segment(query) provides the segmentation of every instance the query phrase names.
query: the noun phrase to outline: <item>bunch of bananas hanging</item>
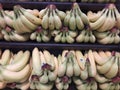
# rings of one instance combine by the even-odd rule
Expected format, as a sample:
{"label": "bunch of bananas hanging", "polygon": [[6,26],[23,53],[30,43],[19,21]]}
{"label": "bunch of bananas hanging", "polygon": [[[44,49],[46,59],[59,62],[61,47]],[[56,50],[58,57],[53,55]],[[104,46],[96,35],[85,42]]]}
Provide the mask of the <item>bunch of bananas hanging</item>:
{"label": "bunch of bananas hanging", "polygon": [[96,38],[93,32],[90,28],[91,27],[87,27],[87,29],[83,29],[76,38],[76,42],[80,43],[84,42],[85,43],[91,42],[89,43],[95,43],[96,39]]}
{"label": "bunch of bananas hanging", "polygon": [[33,68],[31,76],[29,80],[30,84],[30,88],[32,89],[43,90],[51,90],[53,87],[55,81],[57,77],[58,63],[57,58],[52,54],[46,50],[42,51],[44,52],[38,50],[38,48],[34,48],[34,50],[32,52],[32,68]]}
{"label": "bunch of bananas hanging", "polygon": [[0,89],[2,89],[6,87],[12,88],[12,89],[16,88],[21,89],[28,89],[30,85],[28,80],[30,76],[31,72],[31,67],[29,63],[30,57],[30,51],[27,50],[23,52],[24,51],[20,51],[15,54],[13,54],[10,50],[6,49],[7,50],[2,51],[4,52],[0,51],[0,53],[1,57],[0,58],[1,59],[0,62],[0,73],[1,71],[0,75],[1,79],[0,77]]}
{"label": "bunch of bananas hanging", "polygon": [[54,38],[55,43],[56,42],[58,42],[67,43],[65,42],[69,43],[73,43],[75,40],[76,35],[77,37],[77,31],[69,30],[68,27],[64,27],[59,30],[53,30],[55,31],[51,32],[51,34]]}
{"label": "bunch of bananas hanging", "polygon": [[87,14],[88,17],[90,22],[90,26],[92,30],[95,30],[94,35],[96,36],[97,40],[98,43],[105,44],[116,44],[120,43],[120,39],[119,32],[120,32],[119,27],[120,26],[119,23],[119,17],[120,15],[117,9],[114,4],[109,4],[109,5],[105,7],[102,11],[98,11],[97,13],[93,13],[92,11],[89,11]]}
{"label": "bunch of bananas hanging", "polygon": [[38,42],[49,42],[51,38],[51,36],[49,32],[49,30],[45,30],[40,27],[39,27],[35,30],[37,31],[32,32],[30,36],[31,41],[32,40],[36,40]]}
{"label": "bunch of bananas hanging", "polygon": [[67,15],[66,15],[63,23],[65,24],[63,25],[67,27],[71,30],[78,30],[76,29],[81,30],[86,26],[84,25],[89,25],[89,21],[87,16],[85,16],[87,15],[83,13],[80,9],[78,3],[73,3],[72,8],[70,11],[67,11]]}
{"label": "bunch of bananas hanging", "polygon": [[118,0],[81,0],[81,2],[89,2],[93,3],[91,2],[103,3],[109,3],[109,2],[113,3],[117,1]]}
{"label": "bunch of bananas hanging", "polygon": [[61,28],[62,26],[62,22],[64,19],[66,15],[64,12],[57,9],[56,6],[51,4],[52,5],[48,5],[45,9],[42,9],[39,13],[39,17],[42,18],[41,24],[42,28],[46,30],[46,29],[53,30],[57,29],[57,30]]}
{"label": "bunch of bananas hanging", "polygon": [[14,14],[13,24],[12,24],[16,32],[20,34],[26,33],[30,33],[34,31],[35,31],[35,30],[38,26],[39,25],[41,24],[41,19],[37,17],[22,7],[18,5],[17,5],[15,6],[14,7],[14,12],[15,16]]}

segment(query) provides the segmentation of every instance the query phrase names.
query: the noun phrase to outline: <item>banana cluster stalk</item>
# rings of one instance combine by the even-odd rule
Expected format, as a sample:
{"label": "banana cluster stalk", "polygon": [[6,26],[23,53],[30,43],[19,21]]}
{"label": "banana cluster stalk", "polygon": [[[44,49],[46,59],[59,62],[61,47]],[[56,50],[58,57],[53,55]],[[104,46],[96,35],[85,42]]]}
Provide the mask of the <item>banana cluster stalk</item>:
{"label": "banana cluster stalk", "polygon": [[32,40],[36,40],[38,42],[49,42],[51,38],[51,36],[49,32],[49,30],[45,30],[40,27],[39,27],[35,30],[37,31],[32,32],[30,36],[31,41]]}
{"label": "banana cluster stalk", "polygon": [[102,32],[96,32],[95,30],[94,35],[96,36],[97,40],[98,43],[103,44],[116,44],[120,43],[120,35],[119,37],[120,30],[116,28],[114,28],[108,31]]}
{"label": "banana cluster stalk", "polygon": [[15,32],[17,31],[13,30],[11,29],[13,28],[7,27],[1,31],[2,35],[4,39],[4,40],[9,41],[14,41],[23,42],[29,40],[30,35],[28,34],[19,34]]}
{"label": "banana cluster stalk", "polygon": [[62,22],[66,15],[63,11],[58,10],[55,5],[49,5],[44,9],[42,9],[39,13],[39,17],[43,19],[42,20],[41,22],[42,28],[51,30],[60,29],[62,26]]}
{"label": "banana cluster stalk", "polygon": [[31,72],[31,67],[29,63],[30,57],[30,53],[27,49],[25,52],[21,51],[20,51],[15,54],[14,54],[9,50],[8,49],[4,50],[1,54],[0,67],[0,89],[2,89],[6,87],[13,88],[11,89],[16,88],[17,88],[17,83],[19,83],[20,87],[19,85],[19,89],[21,88],[26,89],[30,88],[29,87],[28,83],[26,86],[25,82],[27,82],[30,76]]}
{"label": "banana cluster stalk", "polygon": [[63,28],[59,30],[55,30],[51,32],[51,34],[54,38],[55,43],[56,42],[69,43],[74,43],[75,39],[75,38],[77,35],[77,31],[73,31],[68,29],[67,27],[63,27]]}
{"label": "banana cluster stalk", "polygon": [[114,26],[115,28],[116,22],[116,17],[114,13],[116,12],[114,12],[115,6],[114,4],[109,4],[101,11],[96,12],[98,13],[94,13],[90,11],[89,13],[88,11],[88,17],[90,22],[90,26],[92,30],[97,30],[95,31],[102,32],[107,31],[113,28]]}
{"label": "banana cluster stalk", "polygon": [[64,23],[63,21],[64,25],[65,26],[69,27],[70,30],[78,30],[76,29],[81,30],[86,26],[84,25],[89,25],[89,21],[87,15],[83,13],[79,7],[78,3],[73,3],[73,6],[71,10],[67,12],[67,14],[65,18],[64,19]]}
{"label": "banana cluster stalk", "polygon": [[56,81],[57,75],[58,65],[57,58],[52,54],[51,54],[46,50],[42,51],[44,52],[38,50],[38,48],[34,48],[33,52],[32,53],[32,68],[33,68],[31,76],[29,80],[30,84],[30,88],[32,89],[45,90],[51,90],[53,86],[55,79]]}
{"label": "banana cluster stalk", "polygon": [[81,2],[86,2],[87,3],[91,2],[91,3],[95,2],[100,3],[114,3],[118,0],[81,0]]}
{"label": "banana cluster stalk", "polygon": [[14,16],[13,23],[13,27],[16,31],[17,33],[21,34],[26,33],[30,33],[34,31],[38,26],[39,25],[41,24],[41,19],[36,16],[26,9],[25,9],[22,7],[18,5],[14,6]]}
{"label": "banana cluster stalk", "polygon": [[76,38],[76,42],[80,43],[84,42],[82,43],[89,43],[87,42],[94,43],[96,42],[96,38],[92,30],[90,30],[89,26],[87,29],[83,29],[80,33]]}

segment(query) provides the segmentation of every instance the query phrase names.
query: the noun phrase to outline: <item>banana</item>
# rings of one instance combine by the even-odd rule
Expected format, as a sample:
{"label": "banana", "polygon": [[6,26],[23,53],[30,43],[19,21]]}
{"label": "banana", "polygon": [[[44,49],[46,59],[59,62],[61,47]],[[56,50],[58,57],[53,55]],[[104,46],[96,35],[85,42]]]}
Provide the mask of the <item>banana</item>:
{"label": "banana", "polygon": [[119,90],[120,89],[120,85],[118,83],[117,85],[116,83],[115,90]]}
{"label": "banana", "polygon": [[109,60],[112,56],[105,58],[101,57],[98,53],[99,52],[93,51],[94,58],[96,63],[99,65],[103,65],[107,62],[109,61]]}
{"label": "banana", "polygon": [[115,7],[114,11],[116,18],[116,25],[120,30],[120,14],[116,7]]}
{"label": "banana", "polygon": [[71,37],[75,38],[76,37],[78,32],[77,31],[73,31],[69,30],[68,32]]}
{"label": "banana", "polygon": [[61,41],[62,33],[63,32],[61,32],[57,34],[54,39],[55,42],[60,42]]}
{"label": "banana", "polygon": [[71,37],[67,31],[66,33],[66,39],[67,43],[73,43],[75,41],[74,38]]}
{"label": "banana", "polygon": [[109,50],[105,51],[105,54],[109,57],[111,57],[112,56],[111,51],[107,51]]}
{"label": "banana", "polygon": [[108,58],[108,57],[103,50],[99,50],[101,51],[98,51],[98,54],[103,58]]}
{"label": "banana", "polygon": [[27,19],[36,25],[40,25],[41,23],[41,19],[35,16],[27,11],[25,11],[27,10],[21,7],[19,7],[20,10]]}
{"label": "banana", "polygon": [[41,75],[41,63],[39,51],[37,47],[35,47],[32,52],[32,67],[35,74],[36,75]]}
{"label": "banana", "polygon": [[115,90],[116,85],[114,84],[113,84],[110,86],[110,90]]}
{"label": "banana", "polygon": [[113,64],[108,72],[104,74],[105,76],[106,77],[110,79],[115,77],[117,75],[118,71],[118,57],[116,57]]}
{"label": "banana", "polygon": [[84,81],[83,81],[78,77],[73,77],[73,82],[78,86],[84,83]]}
{"label": "banana", "polygon": [[48,77],[49,81],[55,81],[57,77],[57,76],[54,72],[48,71]]}
{"label": "banana", "polygon": [[110,86],[113,84],[110,82],[104,82],[106,83],[99,84],[99,88],[103,90],[110,90]]}
{"label": "banana", "polygon": [[88,73],[90,77],[94,77],[96,74],[96,67],[94,57],[93,52],[94,51],[90,50],[88,52],[88,57],[90,65],[88,69]]}
{"label": "banana", "polygon": [[66,13],[62,11],[61,11],[56,8],[55,10],[57,14],[60,18],[62,21],[63,21],[66,15]]}
{"label": "banana", "polygon": [[70,14],[69,26],[70,30],[76,30],[76,22],[75,15],[75,11],[73,9],[71,13],[70,12],[71,16]]}
{"label": "banana", "polygon": [[113,64],[114,62],[115,57],[113,55],[106,63],[101,66],[99,65],[96,66],[98,71],[100,74],[104,74],[108,72]]}
{"label": "banana", "polygon": [[56,84],[56,88],[59,90],[61,90],[65,87],[64,86],[63,82],[60,82]]}
{"label": "banana", "polygon": [[48,83],[49,77],[48,79],[47,70],[46,72],[44,69],[43,74],[40,78],[40,82],[41,84],[45,84]]}
{"label": "banana", "polygon": [[45,15],[48,10],[48,7],[47,7],[44,9],[40,10],[39,14],[39,18],[41,18],[42,19],[44,15]]}
{"label": "banana", "polygon": [[64,19],[64,24],[65,26],[69,26],[69,21],[71,17],[70,13],[71,15],[71,11],[67,13],[65,18]]}
{"label": "banana", "polygon": [[11,82],[19,82],[20,81],[27,76],[30,71],[30,65],[28,63],[21,71],[17,72],[10,71],[6,69],[2,68],[0,68],[1,74],[1,75],[4,79],[4,81],[6,81],[10,83]]}
{"label": "banana", "polygon": [[115,34],[114,39],[114,43],[116,44],[120,43],[120,36],[117,34]]}
{"label": "banana", "polygon": [[58,76],[61,77],[65,75],[67,67],[67,59],[66,58],[62,58],[62,56],[58,56],[59,65],[58,68]]}
{"label": "banana", "polygon": [[96,81],[100,83],[104,83],[108,81],[112,81],[109,79],[108,79],[102,75],[100,75],[97,71],[97,73],[94,78],[95,78]]}
{"label": "banana", "polygon": [[89,40],[91,43],[95,43],[96,39],[96,38],[93,34],[91,30],[90,32]]}
{"label": "banana", "polygon": [[101,39],[105,38],[106,37],[110,34],[110,31],[100,32],[95,31],[94,34],[96,38]]}
{"label": "banana", "polygon": [[47,42],[50,41],[50,36],[44,35],[42,33],[41,38],[43,42]]}
{"label": "banana", "polygon": [[16,63],[15,63],[2,66],[2,68],[6,69],[10,71],[17,72],[21,70],[25,67],[29,60],[30,54],[30,52],[29,51],[25,51],[22,57],[20,59],[19,57],[19,61],[18,59]]}
{"label": "banana", "polygon": [[73,70],[73,66],[72,59],[68,59],[67,64],[66,74],[68,77],[72,77],[74,73]]}
{"label": "banana", "polygon": [[0,88],[1,90],[5,88],[7,84],[4,82],[0,82]]}
{"label": "banana", "polygon": [[79,16],[77,11],[75,12],[76,18],[75,16],[76,24],[77,28],[80,30],[82,30],[84,28],[84,24],[80,16]]}
{"label": "banana", "polygon": [[92,81],[91,90],[98,90],[98,86],[96,81]]}
{"label": "banana", "polygon": [[89,35],[89,31],[85,31],[85,34],[83,42],[86,43],[88,43],[90,39]]}
{"label": "banana", "polygon": [[62,32],[61,42],[64,43],[66,42],[66,33],[64,32]]}
{"label": "banana", "polygon": [[11,51],[7,49],[5,50],[4,51],[2,54],[0,62],[1,65],[7,65],[9,63],[11,56]]}
{"label": "banana", "polygon": [[85,32],[87,31],[83,30],[82,30],[80,34],[77,36],[76,41],[80,43],[83,42],[85,37],[83,36],[85,36]]}
{"label": "banana", "polygon": [[98,20],[94,22],[90,22],[90,26],[92,30],[96,30],[102,26],[106,19],[106,16],[108,12],[108,9],[106,9],[102,15]]}
{"label": "banana", "polygon": [[75,87],[79,90],[87,90],[87,83],[83,83],[85,84],[82,84],[78,86]]}
{"label": "banana", "polygon": [[31,40],[35,40],[37,36],[37,32],[36,31],[32,33],[31,32],[30,38]]}
{"label": "banana", "polygon": [[67,83],[65,83],[63,87],[65,89],[63,90],[67,90],[69,88],[69,84]]}
{"label": "banana", "polygon": [[77,50],[76,49],[75,56],[76,54],[76,59],[81,70],[84,70],[85,69],[85,65],[86,61],[84,56],[81,51]]}
{"label": "banana", "polygon": [[36,38],[37,43],[38,42],[42,42],[41,34],[39,33]]}
{"label": "banana", "polygon": [[53,86],[53,83],[51,82],[46,84],[38,83],[38,86],[39,90],[51,90]]}
{"label": "banana", "polygon": [[49,23],[49,28],[50,30],[54,30],[55,26],[53,14],[53,9],[50,9],[49,14],[49,21],[48,25]]}
{"label": "banana", "polygon": [[2,14],[1,12],[0,17],[0,28],[3,28],[4,29],[6,25],[6,23]]}
{"label": "banana", "polygon": [[55,10],[53,10],[53,14],[54,20],[55,28],[59,30],[62,26],[62,23],[60,17],[56,14]]}
{"label": "banana", "polygon": [[25,90],[29,89],[30,85],[31,84],[27,81],[19,85],[16,85],[16,88],[23,90]]}

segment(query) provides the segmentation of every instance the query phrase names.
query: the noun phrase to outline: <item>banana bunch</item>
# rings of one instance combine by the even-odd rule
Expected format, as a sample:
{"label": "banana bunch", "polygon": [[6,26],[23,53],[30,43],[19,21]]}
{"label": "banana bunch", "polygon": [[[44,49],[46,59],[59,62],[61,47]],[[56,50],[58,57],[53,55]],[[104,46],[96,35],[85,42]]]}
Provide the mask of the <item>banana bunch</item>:
{"label": "banana bunch", "polygon": [[0,88],[2,89],[6,87],[9,87],[10,83],[11,84],[13,85],[9,88],[15,88],[17,84],[16,83],[22,84],[20,85],[23,86],[22,83],[23,85],[25,81],[26,83],[29,77],[31,72],[31,68],[29,63],[30,53],[30,52],[26,50],[25,52],[21,51],[20,51],[15,54],[14,54],[9,50],[7,49],[5,50],[2,52],[1,51],[1,56],[0,65],[1,63],[0,68],[0,73],[1,71],[0,75],[1,79],[0,77]]}
{"label": "banana bunch", "polygon": [[51,37],[50,32],[49,34],[49,30],[45,30],[40,27],[39,27],[35,30],[37,31],[32,32],[30,36],[31,41],[32,40],[36,40],[38,42],[46,42],[50,41]]}
{"label": "banana bunch", "polygon": [[55,5],[49,5],[44,9],[42,9],[39,13],[39,17],[42,19],[41,24],[43,29],[47,29],[51,30],[60,29],[62,26],[62,22],[66,15],[63,11],[58,10]]}
{"label": "banana bunch", "polygon": [[56,42],[69,43],[74,43],[75,39],[75,38],[77,35],[77,31],[69,30],[68,27],[64,27],[62,28],[60,29],[62,30],[55,30],[51,32],[51,34],[54,38],[55,43]]}
{"label": "banana bunch", "polygon": [[114,3],[118,0],[81,0],[81,2],[91,2],[104,3],[111,3],[109,2]]}
{"label": "banana bunch", "polygon": [[114,26],[115,28],[116,22],[116,17],[114,13],[115,5],[113,4],[107,4],[109,5],[105,7],[102,11],[98,11],[97,13],[93,13],[92,11],[89,11],[87,14],[88,17],[90,22],[90,26],[92,30],[97,30],[95,31],[102,32],[107,31],[113,28]]}
{"label": "banana bunch", "polygon": [[34,48],[34,50],[32,52],[32,69],[33,67],[32,73],[29,80],[30,84],[30,88],[32,89],[45,90],[51,90],[53,86],[55,79],[56,81],[57,75],[58,65],[57,58],[52,54],[51,54],[46,50],[42,51],[44,52],[38,50],[38,48]]}
{"label": "banana bunch", "polygon": [[78,30],[76,29],[81,30],[86,26],[84,25],[89,25],[89,21],[87,16],[85,16],[87,15],[83,13],[80,8],[78,4],[79,3],[73,3],[72,9],[69,11],[67,13],[66,17],[64,19],[64,23],[63,21],[64,25],[65,26],[69,27],[70,30]]}
{"label": "banana bunch", "polygon": [[6,41],[12,41],[23,42],[29,40],[29,36],[31,35],[27,34],[21,34],[15,33],[17,32],[11,29],[13,28],[7,27],[1,31],[1,33],[3,37]]}
{"label": "banana bunch", "polygon": [[96,66],[98,73],[103,75],[103,76],[107,78],[106,81],[107,79],[111,79],[115,77],[116,77],[119,71],[119,66],[118,61],[119,63],[119,57],[118,57],[120,54],[120,53],[116,52],[112,52],[111,55],[107,55],[105,52],[101,51],[98,52],[98,54],[95,50],[93,53],[96,63],[97,63]]}
{"label": "banana bunch", "polygon": [[97,39],[97,42],[103,44],[119,44],[120,43],[120,39],[119,32],[120,34],[120,29],[114,28],[108,31],[103,32],[99,32],[95,31],[94,34]]}
{"label": "banana bunch", "polygon": [[77,90],[98,90],[98,86],[96,81],[92,78],[88,78],[87,80],[82,80],[78,77],[73,77],[73,82],[75,83]]}
{"label": "banana bunch", "polygon": [[38,26],[39,25],[41,24],[41,19],[39,18],[35,15],[31,13],[29,13],[31,12],[18,5],[17,5],[15,6],[14,7],[14,15],[15,13],[13,21],[13,27],[17,33],[21,34],[26,33],[30,33],[34,31],[35,31],[35,30]]}
{"label": "banana bunch", "polygon": [[91,42],[89,43],[95,43],[96,39],[95,35],[94,35],[92,30],[90,30],[89,26],[87,29],[83,29],[76,38],[76,42],[80,43],[84,42],[85,43]]}

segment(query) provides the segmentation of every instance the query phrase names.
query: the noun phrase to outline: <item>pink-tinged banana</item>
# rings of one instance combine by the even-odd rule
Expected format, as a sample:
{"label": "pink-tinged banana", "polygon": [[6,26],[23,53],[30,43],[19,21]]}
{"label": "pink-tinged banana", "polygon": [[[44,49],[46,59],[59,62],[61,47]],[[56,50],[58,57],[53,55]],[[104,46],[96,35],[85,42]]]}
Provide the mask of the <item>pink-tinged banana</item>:
{"label": "pink-tinged banana", "polygon": [[48,79],[47,71],[43,71],[43,75],[41,76],[40,77],[40,82],[41,84],[45,84],[48,83],[49,77]]}
{"label": "pink-tinged banana", "polygon": [[80,16],[79,17],[77,10],[75,14],[76,14],[75,21],[76,19],[76,25],[79,30],[82,30],[84,28],[84,24]]}
{"label": "pink-tinged banana", "polygon": [[86,31],[84,30],[82,30],[80,34],[77,36],[76,41],[79,43],[83,42],[85,37],[84,38]]}
{"label": "pink-tinged banana", "polygon": [[17,72],[10,71],[6,69],[2,68],[0,68],[1,74],[1,75],[4,79],[4,81],[6,81],[10,83],[13,82],[18,82],[25,78],[28,74],[30,71],[30,65],[29,64],[25,66],[21,71]]}
{"label": "pink-tinged banana", "polygon": [[108,81],[112,81],[109,79],[108,79],[102,75],[101,75],[98,73],[97,73],[94,78],[95,78],[96,81],[100,83],[104,83]]}
{"label": "pink-tinged banana", "polygon": [[101,66],[102,65],[104,65],[108,60],[109,62],[109,59],[113,56],[106,58],[104,58],[99,55],[98,52],[94,51],[93,50],[94,59],[97,64]]}
{"label": "pink-tinged banana", "polygon": [[72,59],[68,59],[67,64],[66,74],[68,77],[72,77],[74,73],[73,68],[73,66]]}
{"label": "pink-tinged banana", "polygon": [[61,58],[63,57],[59,55],[58,58],[59,63],[58,70],[58,76],[60,77],[65,75],[67,67],[67,59],[65,58]]}
{"label": "pink-tinged banana", "polygon": [[88,69],[89,71],[89,73],[88,73],[90,77],[94,77],[96,74],[96,66],[94,58],[93,52],[94,51],[90,50],[88,52],[88,57],[90,65]]}
{"label": "pink-tinged banana", "polygon": [[55,10],[57,14],[60,18],[62,21],[63,21],[66,15],[66,13],[62,11],[61,11],[56,8]]}
{"label": "pink-tinged banana", "polygon": [[11,57],[11,53],[10,50],[7,49],[5,50],[4,51],[2,54],[0,62],[1,65],[7,65],[9,62]]}
{"label": "pink-tinged banana", "polygon": [[16,72],[22,70],[27,64],[29,60],[30,56],[30,52],[29,51],[25,51],[22,57],[20,58],[18,58],[20,59],[16,61],[19,61],[15,63],[2,66],[3,68],[11,71]]}
{"label": "pink-tinged banana", "polygon": [[110,90],[110,86],[113,84],[110,82],[104,82],[106,83],[99,84],[99,88],[103,90]]}
{"label": "pink-tinged banana", "polygon": [[16,85],[16,88],[23,90],[28,90],[30,86],[30,83],[27,81],[19,85]]}
{"label": "pink-tinged banana", "polygon": [[109,57],[113,56],[112,55],[111,51],[107,51],[109,50],[105,51],[105,54]]}
{"label": "pink-tinged banana", "polygon": [[81,51],[77,50],[76,51],[75,53],[77,61],[81,70],[84,70],[85,69],[85,65],[86,61],[84,56]]}
{"label": "pink-tinged banana", "polygon": [[64,24],[65,26],[69,26],[69,21],[71,17],[70,13],[71,15],[71,11],[67,13],[65,18],[64,19]]}
{"label": "pink-tinged banana", "polygon": [[19,8],[23,14],[28,20],[36,25],[40,25],[41,23],[41,19],[32,14],[27,11],[25,10],[27,9],[25,9],[21,7]]}
{"label": "pink-tinged banana", "polygon": [[47,7],[44,9],[40,10],[39,14],[39,18],[41,18],[42,19],[44,15],[45,15],[48,10],[48,7]]}
{"label": "pink-tinged banana", "polygon": [[113,55],[106,63],[100,66],[100,65],[95,66],[97,67],[97,71],[101,74],[103,74],[107,73],[110,69],[114,62],[115,58]]}
{"label": "pink-tinged banana", "polygon": [[56,29],[60,29],[62,27],[62,23],[60,17],[56,14],[55,10],[53,10],[53,14],[55,27]]}
{"label": "pink-tinged banana", "polygon": [[69,26],[70,30],[76,30],[76,22],[75,15],[75,11],[73,9],[71,13],[70,12],[71,15],[69,21]]}
{"label": "pink-tinged banana", "polygon": [[37,47],[35,47],[32,52],[32,65],[33,71],[35,74],[36,75],[41,75],[41,63],[39,51]]}
{"label": "pink-tinged banana", "polygon": [[108,12],[108,9],[106,9],[102,16],[96,21],[92,23],[91,21],[90,26],[93,30],[96,30],[102,26],[106,19],[106,16]]}
{"label": "pink-tinged banana", "polygon": [[115,57],[114,63],[113,64],[108,72],[104,74],[105,76],[106,77],[110,79],[113,78],[117,75],[118,71],[118,57]]}

